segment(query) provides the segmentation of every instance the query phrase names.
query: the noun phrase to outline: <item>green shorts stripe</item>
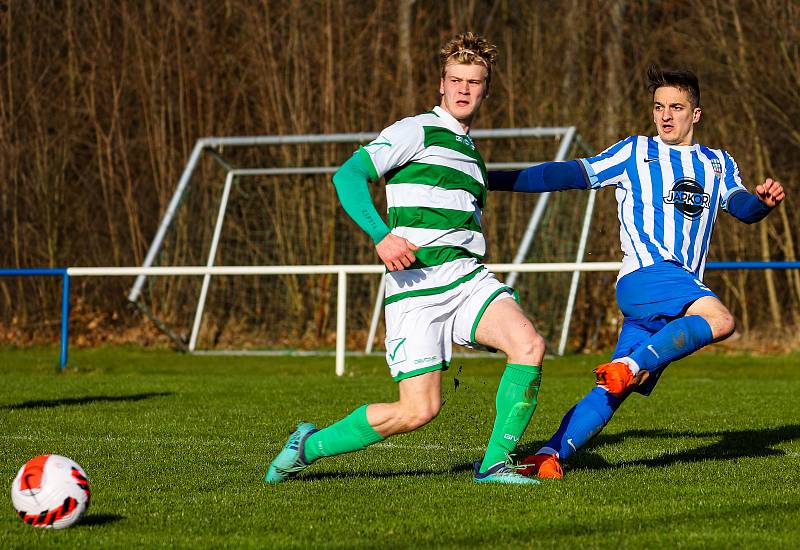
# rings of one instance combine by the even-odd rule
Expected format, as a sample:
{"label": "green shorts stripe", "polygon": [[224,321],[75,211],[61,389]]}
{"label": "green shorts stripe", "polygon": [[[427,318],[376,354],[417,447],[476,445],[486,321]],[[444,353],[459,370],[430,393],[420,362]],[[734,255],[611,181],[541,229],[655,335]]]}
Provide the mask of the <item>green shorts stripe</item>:
{"label": "green shorts stripe", "polygon": [[445,361],[429,366],[407,372],[402,372],[397,376],[393,377],[394,381],[398,382],[405,379],[421,375],[429,372],[433,372],[439,370],[445,371],[449,369],[449,362]]}
{"label": "green shorts stripe", "polygon": [[384,301],[384,305],[388,305],[395,302],[408,298],[419,296],[427,296],[444,293],[472,279],[480,272],[485,269],[485,266],[480,266],[470,273],[457,279],[450,284],[442,286],[398,293],[388,297]]}
{"label": "green shorts stripe", "polygon": [[495,298],[502,292],[510,292],[517,303],[519,303],[519,296],[516,290],[508,285],[504,287],[496,290],[484,303],[477,315],[473,324],[470,335],[470,341],[476,344],[475,338],[475,334],[479,323],[485,311]]}

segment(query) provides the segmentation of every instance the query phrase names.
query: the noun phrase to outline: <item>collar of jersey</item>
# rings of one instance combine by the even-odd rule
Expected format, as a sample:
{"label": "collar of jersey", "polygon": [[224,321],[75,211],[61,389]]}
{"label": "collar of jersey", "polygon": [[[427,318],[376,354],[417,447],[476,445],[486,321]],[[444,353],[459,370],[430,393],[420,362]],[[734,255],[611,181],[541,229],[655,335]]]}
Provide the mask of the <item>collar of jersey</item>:
{"label": "collar of jersey", "polygon": [[691,145],[685,146],[672,145],[666,144],[661,140],[660,136],[656,135],[653,139],[659,144],[663,146],[675,149],[679,151],[690,151],[699,149],[699,143],[695,141]]}
{"label": "collar of jersey", "polygon": [[466,135],[461,125],[450,113],[443,109],[439,106],[435,106],[432,110],[443,122],[446,127],[455,133],[461,135]]}

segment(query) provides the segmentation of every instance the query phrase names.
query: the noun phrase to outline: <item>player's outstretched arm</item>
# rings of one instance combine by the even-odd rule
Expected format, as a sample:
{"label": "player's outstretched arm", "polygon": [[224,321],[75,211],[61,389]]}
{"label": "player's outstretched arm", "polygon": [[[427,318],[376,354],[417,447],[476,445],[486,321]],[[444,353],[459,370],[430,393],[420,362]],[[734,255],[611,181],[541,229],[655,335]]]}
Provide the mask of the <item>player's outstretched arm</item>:
{"label": "player's outstretched arm", "polygon": [[489,172],[488,190],[537,193],[589,188],[588,179],[580,161],[574,160],[563,162],[545,162],[522,170],[510,171],[497,171]]}
{"label": "player's outstretched arm", "polygon": [[750,224],[755,223],[761,220],[783,201],[785,194],[782,185],[777,181],[771,178],[767,178],[764,183],[756,186],[756,193],[752,194],[743,190],[733,193],[728,200],[728,204],[727,208],[728,212],[741,221]]}
{"label": "player's outstretched arm", "polygon": [[376,250],[379,256],[386,266],[389,271],[398,271],[409,267],[416,259],[414,252],[420,248],[404,238],[388,233],[376,246]]}

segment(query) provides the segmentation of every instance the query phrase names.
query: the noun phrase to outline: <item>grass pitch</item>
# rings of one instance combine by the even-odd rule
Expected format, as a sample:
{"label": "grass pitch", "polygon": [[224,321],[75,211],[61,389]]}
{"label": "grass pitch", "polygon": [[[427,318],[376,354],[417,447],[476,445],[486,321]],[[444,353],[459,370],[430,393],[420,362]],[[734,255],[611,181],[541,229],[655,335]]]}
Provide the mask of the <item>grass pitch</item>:
{"label": "grass pitch", "polygon": [[[24,525],[15,515],[8,495],[0,519],[0,548],[137,547],[296,547],[437,547],[521,548],[796,547],[800,539],[800,355],[773,357],[728,356],[705,352],[671,366],[651,398],[633,396],[603,433],[567,465],[565,479],[527,487],[474,485],[471,480],[471,462],[481,455],[490,431],[501,358],[456,359],[444,380],[445,405],[438,419],[418,432],[392,438],[363,452],[319,461],[297,480],[273,487],[261,482],[269,462],[281,447],[296,420],[307,419],[324,427],[366,402],[394,400],[396,390],[380,357],[349,359],[347,377],[335,378],[332,358],[187,357],[173,352],[117,348],[73,351],[68,372],[54,373],[54,350],[0,350],[0,465],[7,489],[21,464],[39,453],[63,454],[82,464],[90,478],[94,498],[83,522],[65,531],[42,531]],[[534,451],[556,428],[563,413],[593,386],[591,368],[603,358],[579,356],[547,360],[537,412],[521,446]]]}

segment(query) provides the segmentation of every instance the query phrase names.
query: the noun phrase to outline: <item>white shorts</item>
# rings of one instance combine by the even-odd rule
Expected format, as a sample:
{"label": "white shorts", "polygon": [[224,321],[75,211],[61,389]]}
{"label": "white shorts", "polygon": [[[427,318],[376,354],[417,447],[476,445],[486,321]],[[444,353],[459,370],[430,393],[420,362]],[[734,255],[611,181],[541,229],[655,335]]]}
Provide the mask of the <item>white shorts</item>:
{"label": "white shorts", "polygon": [[485,310],[492,302],[508,298],[517,298],[514,289],[498,281],[494,275],[484,267],[480,267],[472,277],[451,289],[436,293],[427,292],[422,295],[412,295],[385,305],[386,328],[386,358],[392,377],[397,381],[437,370],[447,370],[452,356],[452,343],[474,349],[489,349],[475,342],[475,330]]}

